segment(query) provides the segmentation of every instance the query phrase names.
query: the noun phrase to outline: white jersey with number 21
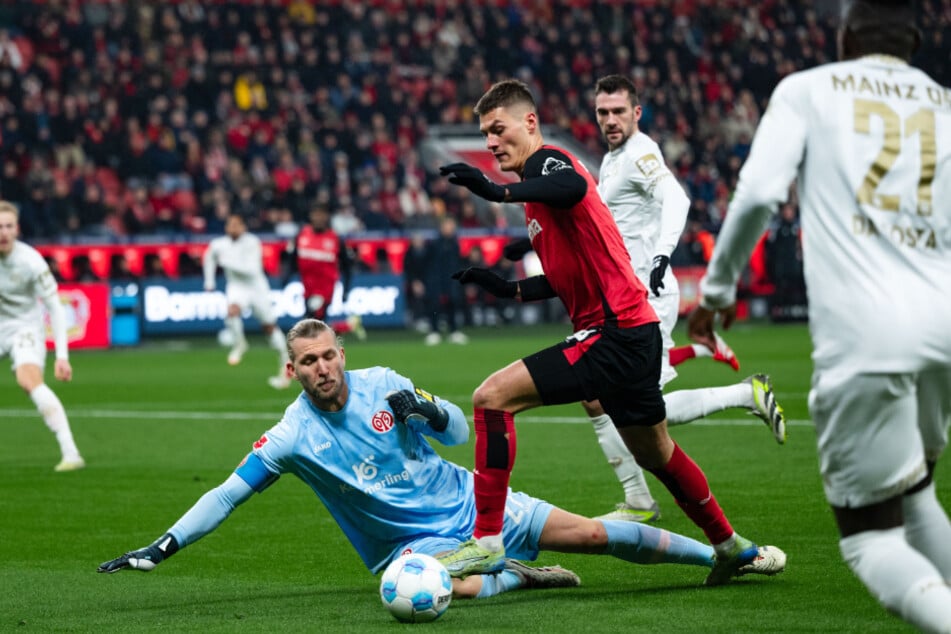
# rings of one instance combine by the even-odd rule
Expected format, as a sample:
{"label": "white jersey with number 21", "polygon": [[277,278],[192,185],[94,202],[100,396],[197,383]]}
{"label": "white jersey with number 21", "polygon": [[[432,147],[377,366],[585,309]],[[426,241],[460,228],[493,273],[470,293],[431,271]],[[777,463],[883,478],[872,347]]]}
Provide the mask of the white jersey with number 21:
{"label": "white jersey with number 21", "polygon": [[716,258],[702,285],[704,300],[711,308],[730,304],[734,297],[733,284],[750,250],[736,248],[754,243],[778,202],[786,200],[788,185],[797,177],[802,221],[804,264],[816,368],[831,367],[863,372],[907,372],[951,363],[951,179],[951,92],[917,69],[896,58],[874,55],[822,66],[790,75],[777,86],[757,132],[727,216],[759,215],[762,223],[727,222],[717,244],[725,257]]}

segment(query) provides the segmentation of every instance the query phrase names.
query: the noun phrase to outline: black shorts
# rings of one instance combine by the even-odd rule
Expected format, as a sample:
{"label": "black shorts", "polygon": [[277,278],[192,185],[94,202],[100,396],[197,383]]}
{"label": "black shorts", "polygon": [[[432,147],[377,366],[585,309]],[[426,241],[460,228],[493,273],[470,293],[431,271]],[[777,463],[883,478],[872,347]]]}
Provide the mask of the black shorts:
{"label": "black shorts", "polygon": [[616,426],[652,426],[667,418],[660,384],[662,341],[658,322],[638,327],[622,329],[607,327],[586,330],[575,333],[561,343],[528,356],[523,359],[544,404],[551,405],[597,399]]}

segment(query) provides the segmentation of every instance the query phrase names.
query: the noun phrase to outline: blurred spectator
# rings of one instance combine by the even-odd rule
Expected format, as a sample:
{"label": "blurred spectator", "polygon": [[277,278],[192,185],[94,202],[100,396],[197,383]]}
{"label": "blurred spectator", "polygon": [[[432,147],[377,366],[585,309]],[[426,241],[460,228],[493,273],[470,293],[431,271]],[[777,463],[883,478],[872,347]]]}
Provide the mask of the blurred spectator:
{"label": "blurred spectator", "polygon": [[121,253],[113,253],[110,259],[110,268],[109,279],[113,282],[138,282],[140,278],[131,271],[127,258]]}
{"label": "blurred spectator", "polygon": [[459,319],[468,322],[466,301],[461,284],[451,278],[452,274],[464,268],[466,264],[461,254],[456,221],[451,218],[444,218],[440,224],[438,236],[427,244],[425,256],[425,271],[424,284],[430,322],[430,330],[425,339],[426,345],[437,345],[442,341],[441,328],[443,322],[448,330],[448,338],[451,343],[460,344],[468,344],[468,338],[459,328]]}
{"label": "blurred spectator", "polygon": [[784,204],[769,226],[765,244],[766,269],[770,280],[775,286],[775,291],[770,300],[770,314],[773,319],[786,320],[793,315],[804,316],[807,311],[793,307],[805,307],[806,299],[799,220],[796,208],[790,204]]}
{"label": "blurred spectator", "polygon": [[404,255],[403,270],[408,311],[411,319],[417,330],[421,332],[427,332],[432,328],[427,315],[429,307],[426,292],[426,281],[428,262],[425,234],[421,232],[412,232],[410,236],[410,243]]}

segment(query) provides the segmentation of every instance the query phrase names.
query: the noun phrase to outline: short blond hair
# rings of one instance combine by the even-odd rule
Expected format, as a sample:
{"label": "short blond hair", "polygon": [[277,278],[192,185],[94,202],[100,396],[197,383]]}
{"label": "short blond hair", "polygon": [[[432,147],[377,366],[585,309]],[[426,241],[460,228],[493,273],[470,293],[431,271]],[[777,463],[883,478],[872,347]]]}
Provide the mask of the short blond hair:
{"label": "short blond hair", "polygon": [[18,220],[19,216],[19,210],[17,206],[10,202],[4,200],[0,200],[0,213],[4,212],[8,212],[13,214]]}

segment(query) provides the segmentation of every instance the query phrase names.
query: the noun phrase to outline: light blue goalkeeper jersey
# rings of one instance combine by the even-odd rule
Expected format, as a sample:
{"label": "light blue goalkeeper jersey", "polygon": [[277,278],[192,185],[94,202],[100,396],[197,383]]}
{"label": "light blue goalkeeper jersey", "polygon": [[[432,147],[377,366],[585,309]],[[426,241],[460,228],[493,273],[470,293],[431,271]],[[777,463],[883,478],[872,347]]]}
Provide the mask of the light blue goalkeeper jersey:
{"label": "light blue goalkeeper jersey", "polygon": [[368,568],[375,572],[407,542],[427,535],[468,539],[475,520],[473,478],[471,472],[438,456],[424,436],[429,435],[447,446],[467,442],[469,430],[464,415],[458,406],[437,397],[436,402],[450,415],[447,429],[439,434],[423,423],[397,424],[384,396],[392,390],[415,389],[411,381],[388,368],[376,367],[345,372],[349,393],[347,404],[340,412],[319,411],[303,392],[286,410],[282,420],[254,443],[253,453],[271,473],[254,476],[253,471],[238,469],[238,473],[255,489],[261,491],[278,475],[291,472],[310,486],[331,513]]}

